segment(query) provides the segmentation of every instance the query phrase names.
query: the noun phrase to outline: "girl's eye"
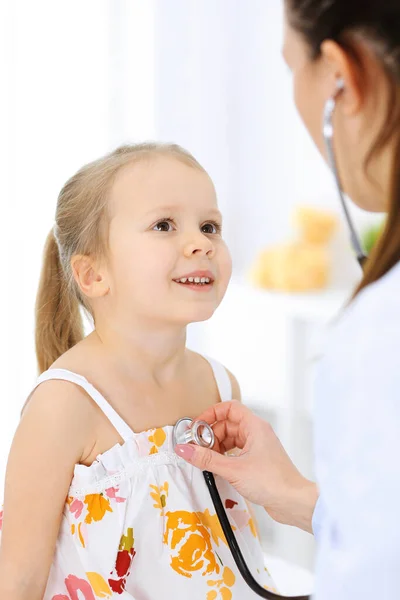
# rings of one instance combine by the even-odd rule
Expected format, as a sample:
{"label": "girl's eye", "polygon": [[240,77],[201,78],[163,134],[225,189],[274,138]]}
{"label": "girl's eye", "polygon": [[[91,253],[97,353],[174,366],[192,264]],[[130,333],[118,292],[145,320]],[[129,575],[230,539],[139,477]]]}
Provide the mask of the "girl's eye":
{"label": "girl's eye", "polygon": [[201,231],[205,234],[209,235],[210,234],[217,234],[221,233],[221,227],[218,223],[212,222],[210,222],[205,224],[201,227]]}
{"label": "girl's eye", "polygon": [[163,232],[169,232],[173,230],[173,228],[172,224],[170,220],[162,220],[157,223],[153,228],[153,230]]}

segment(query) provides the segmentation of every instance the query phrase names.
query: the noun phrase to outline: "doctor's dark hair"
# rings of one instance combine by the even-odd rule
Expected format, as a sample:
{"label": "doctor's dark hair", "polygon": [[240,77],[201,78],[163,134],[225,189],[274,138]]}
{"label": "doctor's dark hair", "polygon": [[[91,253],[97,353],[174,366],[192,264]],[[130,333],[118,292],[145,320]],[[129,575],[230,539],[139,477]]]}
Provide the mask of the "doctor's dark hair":
{"label": "doctor's dark hair", "polygon": [[80,290],[75,280],[71,264],[72,257],[79,255],[101,258],[107,255],[108,244],[108,227],[111,218],[108,203],[109,194],[116,176],[123,167],[163,156],[173,158],[191,167],[205,172],[203,168],[190,153],[176,144],[145,143],[134,145],[126,145],[99,159],[86,165],[67,181],[59,195],[56,209],[55,224],[48,236],[45,247],[43,264],[36,301],[35,343],[39,372],[45,371],[64,353],[84,338],[81,308],[93,315],[89,303]]}
{"label": "doctor's dark hair", "polygon": [[312,59],[317,59],[320,55],[321,44],[328,39],[335,41],[357,61],[357,50],[353,39],[356,34],[369,44],[385,73],[390,89],[390,96],[385,124],[369,153],[367,163],[374,153],[378,152],[389,142],[394,142],[395,148],[392,167],[391,193],[389,200],[389,210],[384,231],[365,265],[364,276],[354,295],[356,295],[364,288],[384,276],[400,259],[400,0],[285,0],[288,20],[291,26],[302,35],[308,44]]}

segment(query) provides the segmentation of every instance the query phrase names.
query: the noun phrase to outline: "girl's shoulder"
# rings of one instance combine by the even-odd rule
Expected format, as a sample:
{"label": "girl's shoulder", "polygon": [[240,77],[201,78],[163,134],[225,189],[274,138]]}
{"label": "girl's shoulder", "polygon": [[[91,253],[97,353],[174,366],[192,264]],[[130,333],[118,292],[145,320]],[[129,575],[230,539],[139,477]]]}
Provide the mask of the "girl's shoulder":
{"label": "girl's shoulder", "polygon": [[10,453],[9,464],[14,467],[11,471],[15,476],[24,472],[29,457],[37,472],[40,480],[44,477],[47,471],[51,472],[55,462],[67,481],[71,474],[75,464],[80,462],[85,456],[93,442],[92,414],[90,404],[84,396],[83,391],[67,381],[49,380],[39,381],[35,387],[28,398],[22,411],[21,418],[15,433]]}
{"label": "girl's shoulder", "polygon": [[35,436],[42,433],[47,434],[50,429],[57,432],[61,438],[65,435],[70,435],[70,442],[84,453],[87,446],[91,444],[91,439],[93,435],[93,420],[96,414],[95,409],[84,389],[69,378],[54,378],[50,375],[47,379],[47,372],[39,377],[34,388],[29,395],[22,409],[20,425],[27,435]]}

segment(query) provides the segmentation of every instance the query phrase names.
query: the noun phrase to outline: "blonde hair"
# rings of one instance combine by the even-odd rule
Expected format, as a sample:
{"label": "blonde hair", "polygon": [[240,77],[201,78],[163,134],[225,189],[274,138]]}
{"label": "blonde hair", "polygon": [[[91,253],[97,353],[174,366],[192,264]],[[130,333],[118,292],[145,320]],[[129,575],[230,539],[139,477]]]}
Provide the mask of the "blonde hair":
{"label": "blonde hair", "polygon": [[39,372],[45,371],[64,353],[84,338],[81,306],[90,312],[90,307],[81,292],[74,278],[71,265],[72,256],[79,255],[102,257],[106,254],[109,221],[108,202],[109,193],[118,171],[124,166],[159,156],[173,157],[187,165],[205,172],[203,168],[191,154],[176,144],[144,143],[135,145],[126,145],[99,159],[86,165],[67,181],[59,194],[56,211],[55,224],[48,236],[45,247],[43,263],[36,303],[35,343]]}

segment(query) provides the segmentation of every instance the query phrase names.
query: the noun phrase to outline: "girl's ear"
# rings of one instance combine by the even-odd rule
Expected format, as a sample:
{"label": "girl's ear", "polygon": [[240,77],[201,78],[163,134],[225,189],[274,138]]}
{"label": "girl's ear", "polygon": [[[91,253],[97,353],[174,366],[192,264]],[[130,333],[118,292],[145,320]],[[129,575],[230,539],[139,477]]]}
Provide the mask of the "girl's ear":
{"label": "girl's ear", "polygon": [[77,255],[71,259],[71,266],[74,278],[83,295],[88,298],[98,298],[106,295],[109,291],[109,286],[105,270],[99,267],[91,256]]}

